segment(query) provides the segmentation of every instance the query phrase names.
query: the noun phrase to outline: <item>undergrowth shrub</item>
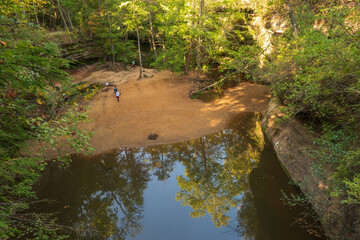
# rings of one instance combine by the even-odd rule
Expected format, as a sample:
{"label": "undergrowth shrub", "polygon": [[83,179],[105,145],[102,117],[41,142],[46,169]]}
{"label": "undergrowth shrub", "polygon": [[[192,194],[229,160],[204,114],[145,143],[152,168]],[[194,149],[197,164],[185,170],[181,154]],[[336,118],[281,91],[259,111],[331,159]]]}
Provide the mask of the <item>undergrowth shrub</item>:
{"label": "undergrowth shrub", "polygon": [[[272,82],[273,94],[279,98],[285,106],[285,112],[288,118],[295,116],[301,116],[303,120],[322,136],[313,143],[319,147],[310,152],[314,160],[313,171],[320,178],[326,180],[330,187],[329,191],[332,196],[339,198],[343,206],[360,203],[360,152],[358,148],[360,142],[360,39],[358,22],[360,10],[359,6],[334,5],[322,6],[318,5],[312,8],[305,6],[296,6],[298,23],[300,31],[295,38],[290,30],[286,32],[280,37],[274,39],[274,52],[268,57],[260,80]],[[315,27],[314,23],[322,21],[324,25]]]}

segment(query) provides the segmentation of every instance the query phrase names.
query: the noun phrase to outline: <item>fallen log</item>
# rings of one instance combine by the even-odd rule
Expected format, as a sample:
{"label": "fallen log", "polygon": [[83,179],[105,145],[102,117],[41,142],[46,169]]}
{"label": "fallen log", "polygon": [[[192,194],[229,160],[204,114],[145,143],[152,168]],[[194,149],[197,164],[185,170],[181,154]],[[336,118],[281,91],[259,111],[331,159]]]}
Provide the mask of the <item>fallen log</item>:
{"label": "fallen log", "polygon": [[190,96],[199,92],[210,88],[213,87],[222,82],[228,78],[236,73],[240,72],[240,70],[238,70],[226,76],[218,81],[217,81],[214,83],[198,90],[194,91],[190,93]]}
{"label": "fallen log", "polygon": [[[236,73],[240,72],[244,70],[250,66],[250,65],[255,60],[251,61],[247,64],[246,63],[245,67],[240,70],[238,70],[232,73],[227,76],[226,76],[218,81],[210,85],[195,91],[191,92],[190,95],[191,97],[194,94],[199,92],[210,88],[213,87],[222,82],[228,78]],[[270,45],[269,45],[257,56],[259,57],[263,54],[264,54],[267,49],[268,49]]]}

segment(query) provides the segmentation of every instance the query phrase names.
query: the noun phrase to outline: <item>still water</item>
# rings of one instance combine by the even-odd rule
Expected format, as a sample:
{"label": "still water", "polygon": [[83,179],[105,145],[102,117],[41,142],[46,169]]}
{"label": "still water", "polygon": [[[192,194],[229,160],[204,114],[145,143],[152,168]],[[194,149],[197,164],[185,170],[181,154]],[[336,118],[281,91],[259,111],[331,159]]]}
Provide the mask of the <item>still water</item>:
{"label": "still water", "polygon": [[320,239],[312,234],[318,232],[314,226],[303,228],[297,222],[303,222],[302,214],[307,214],[308,208],[291,208],[282,201],[282,192],[298,194],[298,189],[289,183],[289,179],[283,171],[270,144],[264,138],[259,125],[259,115],[252,113],[243,113],[233,120],[229,127],[221,132],[186,142],[145,148],[118,149],[90,157],[78,155],[72,156],[73,161],[69,168],[63,169],[52,167],[47,170],[36,190],[40,198],[53,199],[52,203],[43,203],[37,206],[38,211],[49,212],[57,212],[58,223],[66,226],[71,239],[144,239],[151,240],[222,239],[293,240]]}

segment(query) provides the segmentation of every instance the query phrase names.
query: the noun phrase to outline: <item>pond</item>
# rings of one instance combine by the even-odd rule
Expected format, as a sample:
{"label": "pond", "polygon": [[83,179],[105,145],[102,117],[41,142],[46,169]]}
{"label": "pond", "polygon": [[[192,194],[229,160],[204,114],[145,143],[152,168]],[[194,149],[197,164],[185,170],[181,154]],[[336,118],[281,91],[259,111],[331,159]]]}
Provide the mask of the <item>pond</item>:
{"label": "pond", "polygon": [[299,190],[291,184],[289,179],[282,169],[270,144],[265,140],[260,127],[258,113],[242,113],[232,121],[228,128],[218,133],[185,142],[151,147],[117,149],[90,157],[79,155],[72,155],[72,164],[66,169],[51,167],[44,173],[42,180],[36,188],[39,197],[54,200],[48,203],[41,203],[36,206],[38,212],[57,212],[58,223],[67,227],[71,239],[183,239],[252,239],[267,240],[322,239],[315,236],[319,232],[312,221],[303,228],[298,223],[310,220],[302,218],[303,213],[308,215],[309,209],[298,207],[292,208],[282,201],[283,194],[299,194]]}

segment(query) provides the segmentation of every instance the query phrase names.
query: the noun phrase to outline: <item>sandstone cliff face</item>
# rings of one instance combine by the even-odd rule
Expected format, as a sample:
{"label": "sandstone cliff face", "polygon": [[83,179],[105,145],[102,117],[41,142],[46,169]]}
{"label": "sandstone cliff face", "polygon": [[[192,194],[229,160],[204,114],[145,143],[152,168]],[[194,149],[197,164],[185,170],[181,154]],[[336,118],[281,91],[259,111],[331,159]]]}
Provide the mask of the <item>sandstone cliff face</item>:
{"label": "sandstone cliff face", "polygon": [[56,43],[60,46],[61,50],[60,56],[63,58],[80,63],[87,63],[92,60],[104,59],[105,56],[104,49],[99,40],[93,37],[92,34],[86,33],[79,33],[77,34],[73,33],[69,33],[65,31],[58,31],[60,30],[52,31],[49,30],[48,37],[51,41]]}
{"label": "sandstone cliff face", "polygon": [[355,223],[349,219],[354,218],[354,213],[349,212],[348,209],[340,208],[339,199],[330,196],[328,187],[325,182],[315,175],[312,168],[314,159],[309,156],[308,150],[317,148],[313,143],[316,136],[312,133],[301,123],[295,119],[281,121],[284,115],[279,108],[279,101],[274,97],[270,102],[266,113],[262,121],[262,127],[264,132],[272,143],[279,159],[285,170],[293,181],[297,183],[313,207],[319,217],[324,229],[326,235],[332,239],[359,239],[360,235],[355,230],[357,229],[355,225],[360,225]]}
{"label": "sandstone cliff face", "polygon": [[91,40],[82,40],[78,41],[74,41],[62,44],[61,45],[62,53],[61,51],[61,56],[66,59],[73,61],[81,62],[85,63],[90,60],[96,59],[100,59],[104,58],[105,54],[104,56],[103,50],[95,41]]}
{"label": "sandstone cliff face", "polygon": [[[321,202],[327,203],[329,199],[326,197],[326,188],[318,178],[313,175],[311,170],[313,159],[307,154],[307,150],[311,149],[314,147],[312,143],[315,136],[311,133],[299,122],[295,119],[281,121],[284,115],[279,109],[277,99],[273,98],[269,104],[268,110],[262,121],[262,128],[272,142],[275,150],[279,158],[285,169],[292,179],[299,184],[300,187],[305,194],[309,194],[312,192],[318,192],[320,200],[320,204],[314,202],[313,207],[320,213],[326,209]],[[305,179],[304,176],[308,176]]]}
{"label": "sandstone cliff face", "polygon": [[263,53],[260,57],[260,66],[258,67],[263,67],[264,63],[265,56],[271,54],[273,51],[273,47],[272,42],[275,36],[283,34],[288,26],[287,19],[280,15],[274,15],[270,17],[265,17],[261,15],[256,15],[253,19],[251,26],[256,36],[257,42],[264,51],[264,55]]}

